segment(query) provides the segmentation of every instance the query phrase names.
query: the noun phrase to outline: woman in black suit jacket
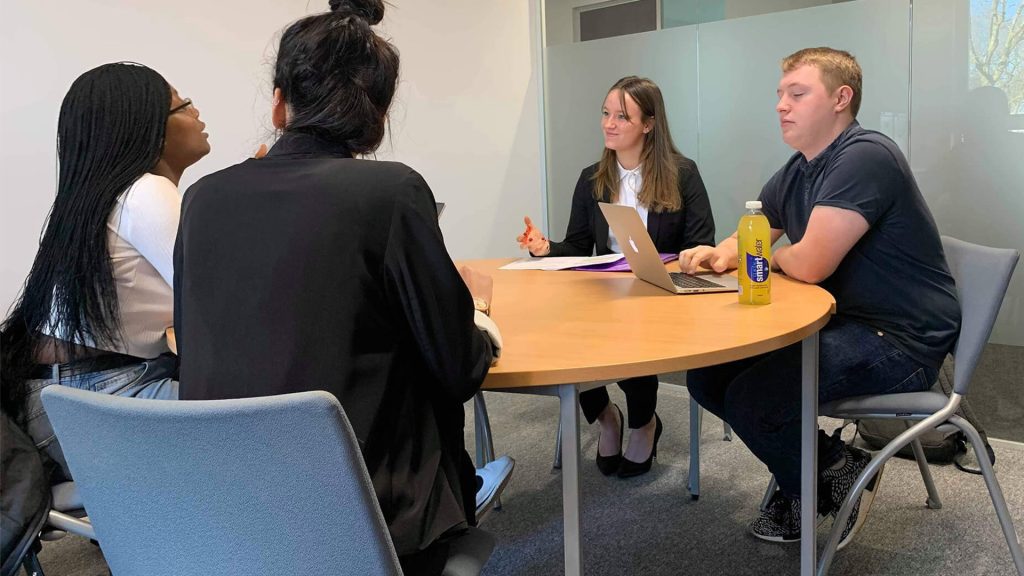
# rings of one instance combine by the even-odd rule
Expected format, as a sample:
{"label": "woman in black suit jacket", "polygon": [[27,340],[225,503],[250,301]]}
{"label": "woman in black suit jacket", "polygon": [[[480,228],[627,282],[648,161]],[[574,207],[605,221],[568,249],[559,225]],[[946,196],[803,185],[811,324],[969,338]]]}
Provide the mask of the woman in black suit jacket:
{"label": "woman in black suit jacket", "polygon": [[444,246],[431,189],[416,171],[400,163],[358,159],[379,146],[398,77],[399,53],[370,28],[384,16],[382,0],[331,0],[332,11],[298,20],[282,34],[275,67],[272,123],[284,132],[267,155],[211,174],[190,187],[184,199],[175,255],[175,319],[180,357],[180,398],[211,399],[260,396],[323,389],[338,397],[353,426],[384,517],[405,574],[440,574],[452,541],[475,522],[477,477],[464,445],[464,403],[476,394],[500,348],[500,336],[488,316],[491,280],[482,274],[456,269]]}
{"label": "woman in black suit jacket", "polygon": [[[562,242],[549,242],[526,217],[526,230],[517,240],[535,256],[589,256],[595,252],[599,255],[622,251],[597,205],[598,201],[633,206],[646,221],[647,229],[659,252],[673,253],[714,241],[714,223],[706,190],[695,163],[678,152],[669,132],[663,100],[659,87],[648,79],[631,76],[617,81],[608,92],[602,110],[605,149],[600,162],[583,169],[575,189],[566,236]],[[601,431],[596,462],[603,474],[630,477],[649,472],[663,426],[655,411],[658,380],[656,375],[626,379],[618,384],[625,394],[631,432],[628,449],[622,454],[623,417],[617,406],[612,404],[604,386],[580,394],[581,407],[588,422],[600,421]]]}

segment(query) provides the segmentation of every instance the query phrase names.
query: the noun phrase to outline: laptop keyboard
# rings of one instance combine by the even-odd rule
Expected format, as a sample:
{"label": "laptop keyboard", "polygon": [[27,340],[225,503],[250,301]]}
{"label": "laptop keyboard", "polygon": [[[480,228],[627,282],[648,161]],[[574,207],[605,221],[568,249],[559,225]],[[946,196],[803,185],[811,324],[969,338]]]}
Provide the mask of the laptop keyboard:
{"label": "laptop keyboard", "polygon": [[669,274],[675,286],[685,289],[702,288],[713,288],[724,287],[720,284],[700,277],[683,273],[670,272]]}

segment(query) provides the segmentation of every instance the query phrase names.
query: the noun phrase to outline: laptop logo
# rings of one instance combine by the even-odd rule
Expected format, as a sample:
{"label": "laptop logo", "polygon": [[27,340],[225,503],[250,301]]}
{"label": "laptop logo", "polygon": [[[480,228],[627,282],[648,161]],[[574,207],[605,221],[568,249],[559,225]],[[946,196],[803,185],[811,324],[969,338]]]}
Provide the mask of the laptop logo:
{"label": "laptop logo", "polygon": [[631,235],[628,239],[628,242],[630,246],[634,253],[639,253],[639,251]]}

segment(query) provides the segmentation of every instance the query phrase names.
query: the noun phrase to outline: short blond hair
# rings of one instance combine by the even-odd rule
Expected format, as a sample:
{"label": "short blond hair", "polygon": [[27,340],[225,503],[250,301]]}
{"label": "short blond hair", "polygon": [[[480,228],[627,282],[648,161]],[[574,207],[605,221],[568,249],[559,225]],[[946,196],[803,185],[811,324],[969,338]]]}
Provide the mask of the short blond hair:
{"label": "short blond hair", "polygon": [[788,73],[804,65],[810,65],[816,67],[819,71],[825,87],[831,92],[845,85],[850,87],[853,92],[850,105],[851,114],[856,118],[861,103],[862,81],[862,70],[855,57],[848,52],[827,47],[818,47],[802,49],[784,58],[781,63],[782,73]]}

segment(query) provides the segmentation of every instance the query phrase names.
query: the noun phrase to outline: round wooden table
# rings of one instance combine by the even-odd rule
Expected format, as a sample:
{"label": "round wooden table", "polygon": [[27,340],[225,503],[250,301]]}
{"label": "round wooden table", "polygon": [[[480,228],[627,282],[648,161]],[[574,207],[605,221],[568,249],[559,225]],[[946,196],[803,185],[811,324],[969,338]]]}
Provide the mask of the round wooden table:
{"label": "round wooden table", "polygon": [[[563,497],[566,574],[577,575],[583,573],[580,555],[578,393],[582,389],[631,377],[692,369],[750,357],[803,341],[803,469],[803,533],[813,535],[816,497],[817,334],[834,311],[834,300],[826,290],[777,275],[772,278],[772,304],[764,306],[741,306],[735,293],[675,295],[640,280],[630,273],[498,270],[511,259],[459,261],[492,276],[495,281],[491,315],[501,330],[504,345],[499,363],[491,368],[483,389],[559,396],[561,405]],[[812,574],[815,562],[814,538],[802,543],[801,573]],[[678,264],[670,263],[669,270],[678,272]],[[691,465],[691,486],[696,472]]]}

